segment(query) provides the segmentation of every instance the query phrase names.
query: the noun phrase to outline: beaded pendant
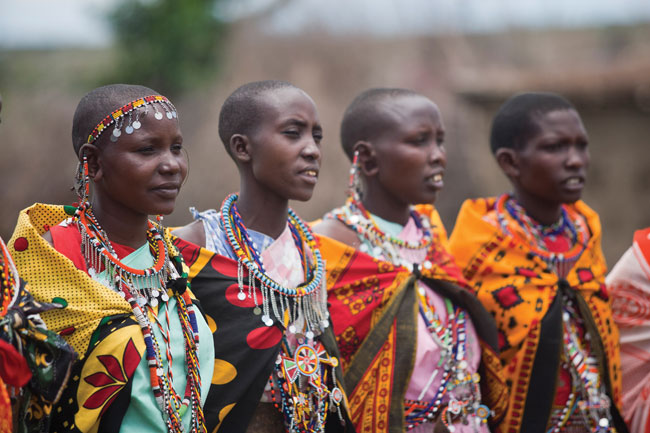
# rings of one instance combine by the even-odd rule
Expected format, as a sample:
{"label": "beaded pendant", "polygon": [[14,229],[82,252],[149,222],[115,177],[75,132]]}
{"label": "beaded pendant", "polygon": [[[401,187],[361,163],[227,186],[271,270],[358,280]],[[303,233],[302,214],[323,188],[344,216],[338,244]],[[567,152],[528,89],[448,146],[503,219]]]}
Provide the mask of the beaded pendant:
{"label": "beaded pendant", "polygon": [[283,415],[289,433],[323,432],[329,412],[336,412],[340,420],[344,419],[340,409],[344,397],[343,391],[337,386],[336,369],[339,363],[338,358],[330,356],[320,342],[309,339],[299,339],[297,347],[292,352],[285,336],[276,362],[275,371],[270,380],[271,396],[275,406]]}

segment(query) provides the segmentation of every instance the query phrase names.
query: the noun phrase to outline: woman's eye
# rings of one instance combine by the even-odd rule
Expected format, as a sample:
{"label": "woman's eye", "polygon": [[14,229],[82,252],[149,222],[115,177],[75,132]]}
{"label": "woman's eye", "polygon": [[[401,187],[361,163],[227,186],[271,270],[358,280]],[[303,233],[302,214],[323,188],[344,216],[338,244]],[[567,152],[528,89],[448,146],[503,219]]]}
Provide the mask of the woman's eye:
{"label": "woman's eye", "polygon": [[146,146],[138,148],[137,152],[140,153],[147,154],[152,153],[156,150],[152,147],[154,146]]}
{"label": "woman's eye", "polygon": [[288,136],[294,137],[298,137],[300,136],[300,132],[297,130],[287,130],[282,133]]}
{"label": "woman's eye", "polygon": [[415,136],[409,141],[414,144],[421,145],[427,143],[429,139],[429,135],[425,134],[423,134]]}

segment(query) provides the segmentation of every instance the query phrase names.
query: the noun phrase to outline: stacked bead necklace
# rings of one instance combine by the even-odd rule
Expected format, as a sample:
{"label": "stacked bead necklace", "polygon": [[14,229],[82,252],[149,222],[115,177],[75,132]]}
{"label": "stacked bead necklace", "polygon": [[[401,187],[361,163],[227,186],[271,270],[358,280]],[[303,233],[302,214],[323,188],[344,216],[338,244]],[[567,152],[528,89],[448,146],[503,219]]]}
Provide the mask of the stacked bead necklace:
{"label": "stacked bead necklace", "polygon": [[[170,281],[187,278],[186,272],[180,275],[176,267],[182,270],[182,259],[175,253],[170,261],[170,249],[159,228],[150,221],[147,233],[147,238],[150,249],[155,259],[153,267],[142,270],[129,267],[119,260],[105,232],[99,224],[93,213],[89,202],[85,201],[76,209],[73,219],[80,231],[82,240],[82,253],[86,261],[89,275],[96,276],[103,271],[107,275],[110,288],[123,296],[130,306],[143,334],[153,393],[169,432],[185,432],[182,418],[189,407],[191,411],[190,432],[203,432],[205,428],[204,416],[201,406],[201,382],[198,356],[199,336],[195,310],[186,287],[168,293],[167,285]],[[163,302],[168,315],[170,294],[174,296],[184,339],[187,380],[184,395],[180,396],[173,387],[171,368],[173,360],[169,348],[169,316],[167,316],[167,329],[163,330],[154,308]],[[164,367],[159,343],[153,332],[150,317],[153,317],[164,336],[166,349],[167,368]]]}
{"label": "stacked bead necklace", "polygon": [[[221,207],[221,223],[229,244],[237,258],[238,270],[239,299],[244,300],[247,296],[255,302],[254,314],[261,314],[261,320],[267,326],[273,326],[275,322],[284,325],[284,312],[288,310],[290,324],[302,317],[305,321],[307,338],[313,338],[315,332],[319,333],[329,326],[329,314],[322,293],[324,281],[324,266],[321,255],[311,231],[303,221],[290,208],[288,212],[288,223],[295,244],[299,252],[305,275],[305,283],[293,288],[284,286],[273,280],[265,271],[261,256],[251,239],[236,206],[237,194],[230,194],[224,201]],[[248,294],[244,288],[244,269],[248,274]],[[313,262],[311,266],[304,245],[308,246]],[[262,297],[260,301],[257,297],[256,284]]]}
{"label": "stacked bead necklace", "polygon": [[[587,245],[589,236],[586,228],[582,226],[579,218],[571,213],[568,207],[562,206],[560,219],[555,223],[549,226],[539,224],[527,215],[525,209],[513,198],[508,194],[503,194],[496,203],[496,213],[499,224],[503,231],[519,241],[529,245],[533,254],[540,258],[552,268],[558,276],[563,277],[567,275],[570,270],[580,257]],[[562,253],[557,253],[549,251],[544,241],[546,236],[564,236],[572,242],[569,250]],[[510,219],[514,220],[521,229],[514,231],[510,229]]]}
{"label": "stacked bead necklace", "polygon": [[[380,229],[373,217],[365,208],[360,200],[355,199],[353,195],[346,201],[345,205],[326,214],[324,218],[337,219],[357,233],[361,237],[367,241],[371,248],[364,243],[360,245],[359,250],[380,260],[385,260],[399,266],[410,268],[413,264],[402,258],[400,253],[400,249],[415,251],[428,250],[437,246],[428,220],[411,208],[410,215],[418,228],[424,233],[418,242],[407,241],[391,236]],[[422,266],[426,269],[431,269],[434,265],[428,258],[423,261]]]}
{"label": "stacked bead necklace", "polygon": [[[424,287],[420,286],[418,290],[419,311],[432,338],[442,350],[439,363],[422,391],[419,400],[405,400],[405,418],[408,431],[426,422],[434,422],[439,415],[449,430],[453,432],[455,428],[452,423],[452,418],[458,418],[464,422],[474,422],[477,428],[482,423],[486,423],[491,412],[486,406],[481,404],[481,396],[479,386],[480,377],[478,373],[470,374],[468,370],[469,366],[466,356],[466,313],[446,299],[447,315],[447,325],[443,324],[433,305],[428,299]],[[359,249],[376,258],[409,268],[416,265],[403,259],[400,254],[400,249],[426,251],[426,257],[422,264],[423,268],[430,269],[434,266],[429,258],[438,245],[426,218],[411,209],[411,216],[424,236],[417,242],[408,242],[389,235],[382,231],[356,195],[351,195],[344,206],[327,214],[324,218],[337,219],[353,230],[371,246],[370,250],[363,242]],[[443,376],[440,384],[433,398],[428,401],[420,401],[441,370]],[[447,405],[443,406],[443,400],[447,400]]]}

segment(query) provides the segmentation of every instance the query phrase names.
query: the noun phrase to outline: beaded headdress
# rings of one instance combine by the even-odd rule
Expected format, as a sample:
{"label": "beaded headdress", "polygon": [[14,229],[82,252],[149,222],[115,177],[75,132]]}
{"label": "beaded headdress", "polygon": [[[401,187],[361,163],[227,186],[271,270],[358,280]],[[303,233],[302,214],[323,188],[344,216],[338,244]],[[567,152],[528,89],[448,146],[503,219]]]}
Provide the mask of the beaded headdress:
{"label": "beaded headdress", "polygon": [[[140,119],[143,108],[145,115],[148,111],[148,106],[152,106],[155,120],[161,120],[165,117],[170,120],[178,117],[177,111],[173,104],[164,96],[158,95],[149,95],[132,101],[115,110],[108,115],[100,122],[96,125],[88,137],[86,143],[90,144],[94,143],[109,126],[115,125],[110,137],[110,142],[116,142],[122,134],[122,128],[126,134],[133,134],[134,131],[140,129],[142,125]],[[79,164],[76,177],[76,190],[80,203],[87,201],[89,194],[89,181],[87,157],[84,153]],[[162,107],[162,111],[158,109],[158,103]]]}
{"label": "beaded headdress", "polygon": [[155,112],[154,117],[158,120],[163,120],[163,114],[156,107],[156,103],[160,104],[165,112],[165,116],[170,120],[177,117],[177,112],[174,106],[166,97],[159,95],[152,95],[134,100],[115,110],[104,118],[93,130],[87,139],[87,143],[90,144],[96,141],[106,128],[115,123],[115,127],[111,136],[111,141],[115,142],[121,135],[125,120],[128,115],[128,125],[123,129],[127,134],[131,134],[141,127],[139,111],[135,111],[141,107],[145,108],[151,104]]}

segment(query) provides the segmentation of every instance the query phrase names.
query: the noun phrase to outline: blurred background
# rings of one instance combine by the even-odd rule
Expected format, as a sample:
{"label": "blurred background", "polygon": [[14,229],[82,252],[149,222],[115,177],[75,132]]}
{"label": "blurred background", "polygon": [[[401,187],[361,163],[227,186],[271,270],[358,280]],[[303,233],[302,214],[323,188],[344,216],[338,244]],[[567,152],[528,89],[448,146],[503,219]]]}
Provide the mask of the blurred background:
{"label": "blurred background", "polygon": [[312,201],[292,204],[305,219],[315,219],[344,200],[349,165],[340,148],[338,136],[341,113],[356,94],[372,86],[409,87],[433,99],[440,106],[447,129],[448,166],[444,190],[436,204],[450,232],[461,203],[465,198],[499,194],[509,188],[488,150],[489,121],[498,107],[511,94],[528,89],[561,92],[577,106],[589,134],[592,161],[584,199],[600,213],[604,228],[604,250],[610,267],[631,243],[633,230],[650,225],[650,91],[650,3],[646,0],[243,0],[134,0],[115,2],[91,0],[0,0],[0,94],[3,100],[0,129],[0,236],[9,239],[19,211],[34,202],[71,203],[76,199],[71,191],[76,164],[70,136],[72,117],[78,100],[93,87],[114,82],[145,84],[170,97],[179,110],[190,163],[190,175],[178,201],[175,213],[164,220],[167,225],[181,225],[190,219],[187,209],[191,204],[201,209],[219,206],[224,196],[238,188],[238,175],[217,136],[217,117],[222,102],[237,86],[253,80],[284,79],[302,88],[315,99],[325,132],[323,169]]}

